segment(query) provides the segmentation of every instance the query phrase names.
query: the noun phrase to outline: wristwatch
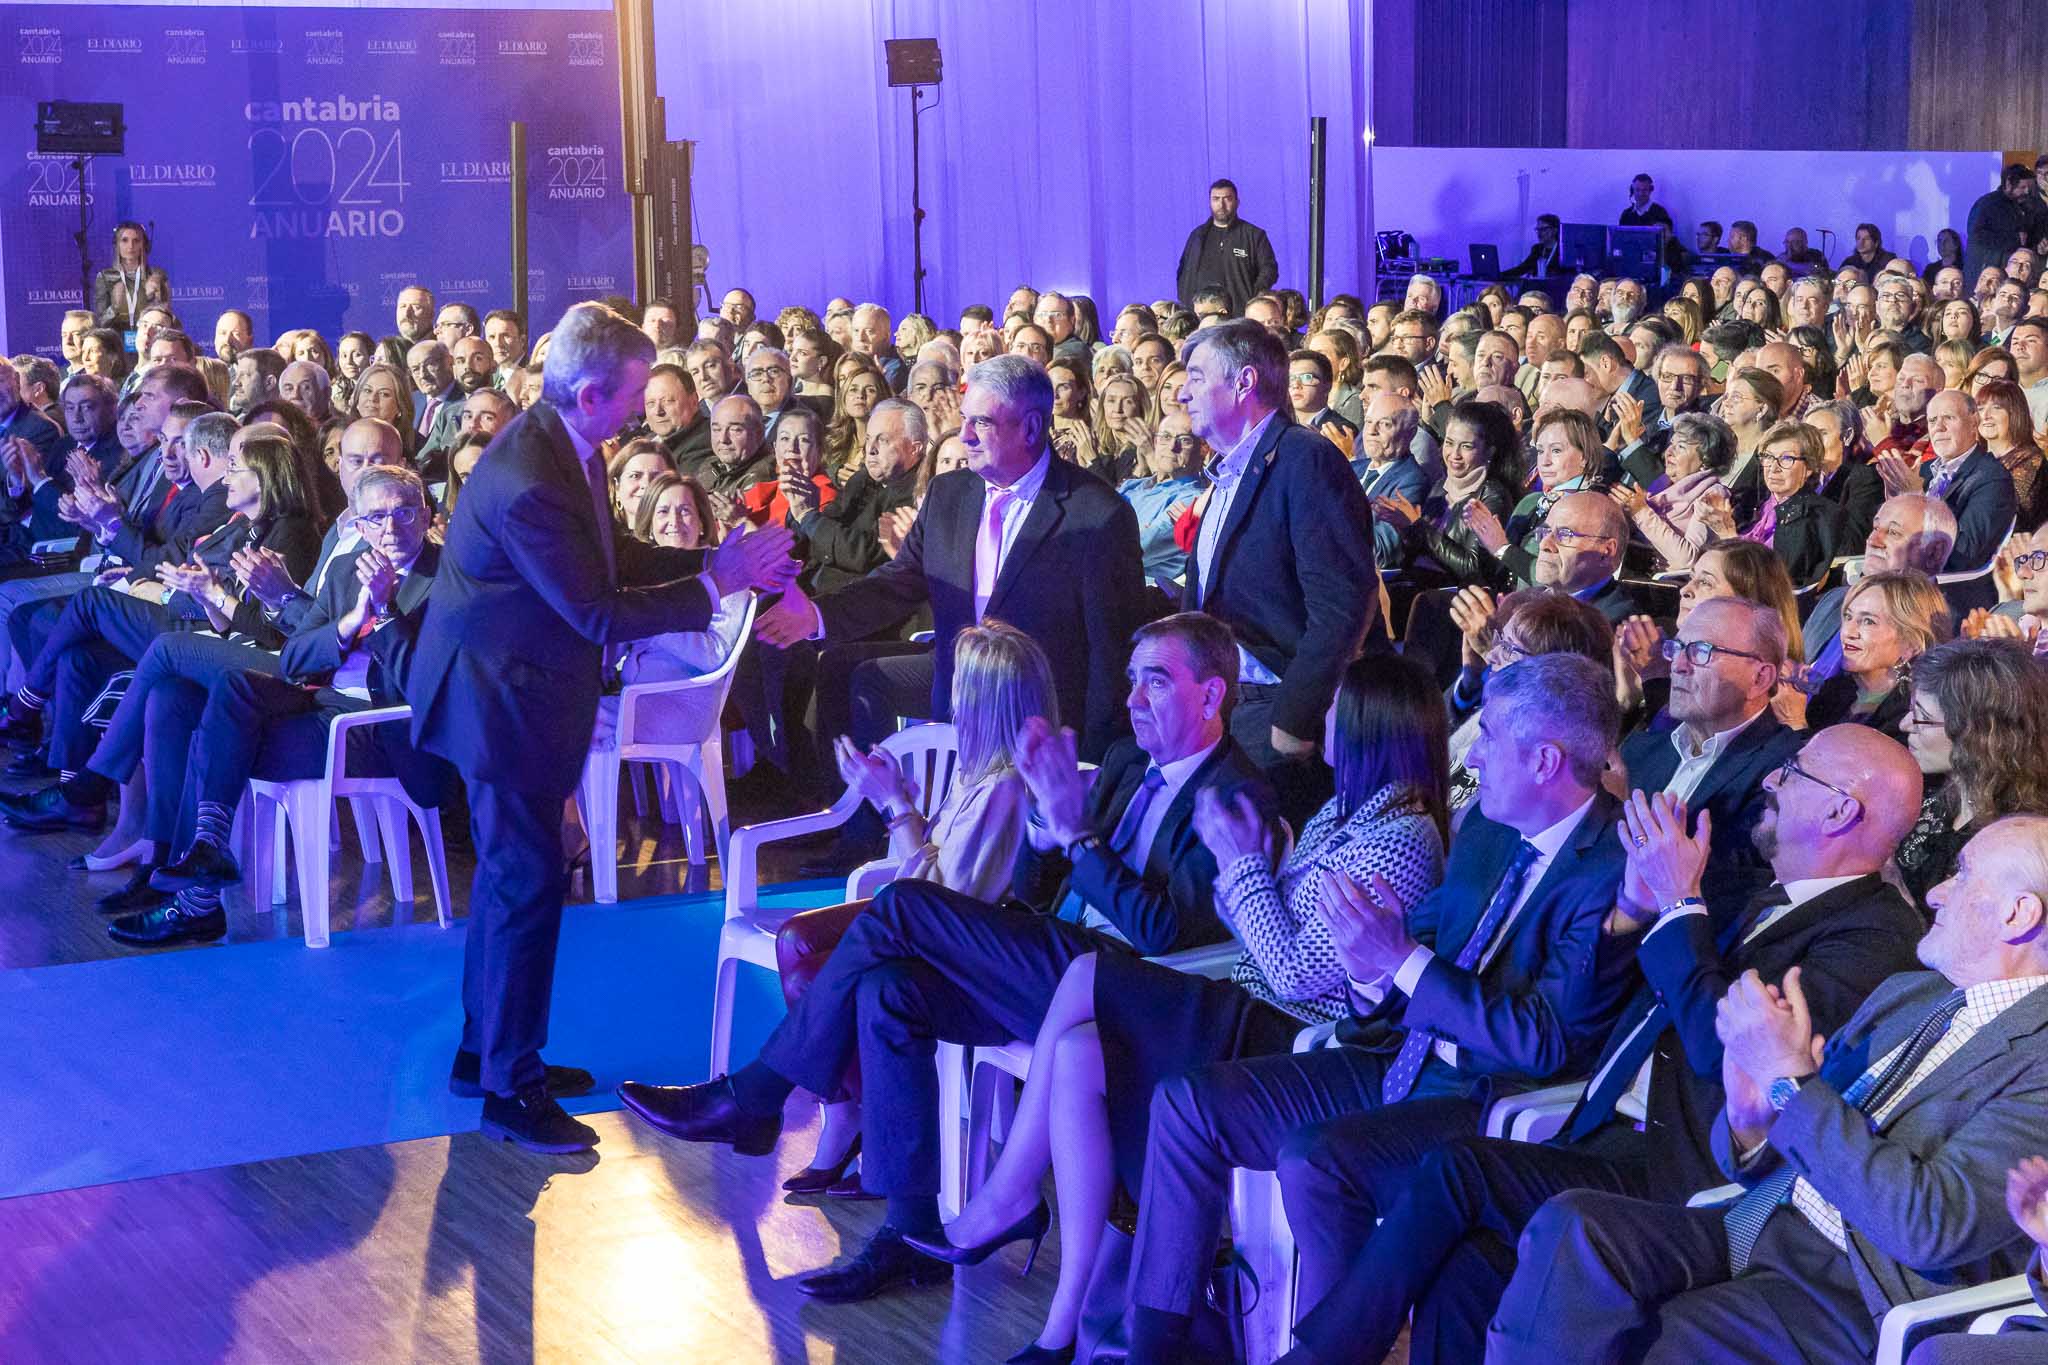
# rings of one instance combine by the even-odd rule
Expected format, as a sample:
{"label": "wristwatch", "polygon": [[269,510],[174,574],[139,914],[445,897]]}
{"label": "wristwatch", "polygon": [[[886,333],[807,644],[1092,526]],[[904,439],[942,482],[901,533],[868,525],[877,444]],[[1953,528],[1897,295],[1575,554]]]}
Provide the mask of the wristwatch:
{"label": "wristwatch", "polygon": [[1779,1077],[1773,1081],[1768,1089],[1767,1097],[1773,1112],[1782,1112],[1800,1090],[1803,1083],[1803,1078]]}
{"label": "wristwatch", "polygon": [[1659,916],[1669,915],[1684,910],[1692,909],[1707,910],[1706,904],[1703,899],[1697,896],[1685,896],[1659,908]]}

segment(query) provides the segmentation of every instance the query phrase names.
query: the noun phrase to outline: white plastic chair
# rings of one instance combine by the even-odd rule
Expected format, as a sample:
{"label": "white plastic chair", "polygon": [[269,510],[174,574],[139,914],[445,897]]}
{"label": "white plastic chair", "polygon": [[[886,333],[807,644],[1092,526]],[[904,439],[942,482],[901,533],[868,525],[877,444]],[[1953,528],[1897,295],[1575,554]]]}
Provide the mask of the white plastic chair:
{"label": "white plastic chair", "polygon": [[[331,842],[335,802],[346,798],[354,806],[368,861],[373,847],[381,845],[396,904],[410,906],[414,895],[408,818],[420,826],[440,926],[452,925],[449,883],[439,810],[418,806],[395,777],[349,777],[346,772],[347,733],[366,726],[408,721],[413,713],[404,705],[339,714],[330,721],[325,771],[320,777],[280,782],[254,780],[250,782],[252,853],[248,874],[261,896],[267,884],[271,904],[283,901],[286,827],[295,854],[306,946],[313,948],[329,947]],[[366,810],[373,818],[376,836],[363,816]]]}
{"label": "white plastic chair", "polygon": [[1527,1142],[1545,1142],[1560,1130],[1585,1091],[1585,1082],[1573,1082],[1509,1095],[1497,1100],[1487,1110],[1485,1136]]}
{"label": "white plastic chair", "polygon": [[[723,861],[726,893],[725,920],[721,930],[715,971],[709,1076],[714,1079],[728,1070],[732,1011],[738,965],[747,963],[771,969],[775,968],[775,937],[782,923],[794,910],[764,911],[759,902],[759,852],[768,844],[839,827],[850,818],[862,800],[850,787],[829,809],[733,829]],[[931,723],[900,730],[877,743],[875,751],[889,754],[902,767],[919,812],[927,816],[935,811],[951,787],[957,762],[957,735],[952,725]]]}
{"label": "white plastic chair", "polygon": [[[591,746],[578,792],[578,805],[591,845],[592,886],[596,902],[609,904],[617,901],[619,776],[624,762],[659,765],[670,771],[690,865],[704,865],[703,827],[708,816],[722,866],[726,857],[729,835],[721,718],[740,656],[750,632],[757,603],[749,600],[734,646],[715,670],[695,678],[626,685],[618,699],[617,725],[610,742]],[[648,723],[658,718],[667,737],[657,740],[641,737]]]}
{"label": "white plastic chair", "polygon": [[1880,1323],[1880,1338],[1872,1365],[1901,1365],[1909,1337],[1915,1330],[1949,1319],[1972,1318],[1968,1331],[1973,1334],[1994,1333],[2007,1317],[2035,1309],[2025,1275],[2019,1275],[1895,1306],[1887,1312]]}
{"label": "white plastic chair", "polygon": [[1973,585],[1990,577],[1995,569],[1998,555],[2010,538],[2016,526],[2016,520],[2009,524],[2007,532],[1999,537],[1993,548],[1990,558],[1982,565],[1975,568],[1935,574],[1935,582],[1939,587],[1948,588]]}

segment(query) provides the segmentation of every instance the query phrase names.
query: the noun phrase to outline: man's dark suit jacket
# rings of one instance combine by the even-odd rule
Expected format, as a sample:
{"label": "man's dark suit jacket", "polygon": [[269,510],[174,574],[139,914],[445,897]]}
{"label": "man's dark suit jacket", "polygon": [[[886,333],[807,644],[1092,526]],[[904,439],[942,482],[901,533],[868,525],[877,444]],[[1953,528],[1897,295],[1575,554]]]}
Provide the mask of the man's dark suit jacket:
{"label": "man's dark suit jacket", "polygon": [[[1013,895],[1044,912],[1056,911],[1071,889],[1113,924],[1139,954],[1152,956],[1223,941],[1230,935],[1214,911],[1213,886],[1218,870],[1213,856],[1195,832],[1192,817],[1198,791],[1209,787],[1225,798],[1246,791],[1270,818],[1274,813],[1271,793],[1247,754],[1226,734],[1169,805],[1146,856],[1142,874],[1125,866],[1121,859],[1098,848],[1086,847],[1071,865],[1060,852],[1041,853],[1027,842],[1021,847],[1013,881]],[[1118,739],[1105,757],[1087,796],[1087,822],[1107,840],[1145,776],[1151,759],[1133,739]]]}
{"label": "man's dark suit jacket", "polygon": [[670,455],[680,472],[693,471],[710,457],[709,403],[701,407],[691,422],[658,439]]}
{"label": "man's dark suit jacket", "polygon": [[132,567],[135,577],[152,578],[159,563],[187,561],[196,544],[224,526],[229,519],[227,482],[223,477],[204,490],[191,483],[176,491],[158,516],[137,518],[124,515],[120,528],[102,548]]}
{"label": "man's dark suit jacket", "polygon": [[1753,456],[1733,479],[1724,479],[1729,492],[1731,514],[1736,526],[1746,526],[1751,523],[1767,494],[1762,482],[1761,459]]}
{"label": "man's dark suit jacket", "polygon": [[[2016,492],[2011,475],[1999,460],[1980,444],[1966,457],[1942,497],[1955,515],[1958,533],[1943,572],[1975,571],[1987,564],[2014,523],[2017,507]],[[1923,486],[1931,487],[1937,462],[1930,460],[1921,469]]]}
{"label": "man's dark suit jacket", "polygon": [[656,548],[625,537],[613,538],[616,574],[609,574],[598,536],[612,536],[612,526],[599,523],[585,470],[559,413],[543,401],[500,430],[463,492],[445,542],[430,607],[418,627],[418,647],[407,691],[414,707],[413,742],[450,760],[468,778],[525,792],[565,797],[575,788],[587,755],[599,697],[602,647],[676,630],[701,629],[710,622],[717,601],[693,577],[703,565],[703,552]]}
{"label": "man's dark suit jacket", "polygon": [[[1885,978],[1915,966],[1914,947],[1925,928],[1919,913],[1904,897],[1873,873],[1831,889],[1783,914],[1753,939],[1742,939],[1760,911],[1747,906],[1716,906],[1714,915],[1686,914],[1658,924],[1641,937],[1634,956],[1645,980],[1616,1023],[1593,1070],[1602,1086],[1583,1101],[1566,1125],[1566,1134],[1606,1122],[1646,1058],[1653,1056],[1643,1140],[1653,1198],[1675,1203],[1722,1182],[1711,1148],[1711,1129],[1725,1099],[1721,1074],[1722,1046],[1715,1027],[1717,1008],[1736,978],[1753,969],[1774,986],[1797,964],[1816,1032],[1831,1036]],[[1666,1011],[1664,1027],[1652,1036],[1631,1038],[1638,1025],[1660,1006]]]}
{"label": "man's dark suit jacket", "polygon": [[913,466],[886,480],[875,481],[863,467],[850,475],[836,499],[805,516],[798,529],[808,544],[804,588],[814,595],[831,592],[856,580],[889,560],[878,533],[882,515],[915,502],[918,469]]}
{"label": "man's dark suit jacket", "polygon": [[[316,699],[327,716],[406,702],[406,685],[417,649],[417,628],[440,567],[442,547],[428,541],[399,585],[391,603],[396,622],[374,629],[361,645],[372,657],[365,681],[371,700],[348,697],[326,685],[346,660],[335,626],[356,604],[360,589],[353,564],[364,551],[360,546],[337,563],[294,634],[285,642],[279,660],[279,674],[289,683],[320,686]],[[379,737],[384,752],[410,796],[424,806],[440,807],[451,793],[452,775],[444,761],[421,752],[392,726]]]}
{"label": "man's dark suit jacket", "polygon": [[[62,477],[62,487],[42,486],[49,490],[46,499],[27,492],[18,502],[14,520],[29,520],[28,536],[31,541],[78,534],[78,529],[56,516],[56,503],[61,493],[69,490],[70,480],[64,469],[65,459],[74,444],[64,430],[38,412],[23,398],[8,421],[0,424],[0,442],[18,438],[25,440],[33,447],[44,475],[53,482]],[[104,441],[119,455],[120,447],[110,436]]]}
{"label": "man's dark suit jacket", "polygon": [[1850,1021],[1828,1039],[1820,1073],[1802,1086],[1773,1121],[1762,1156],[1746,1169],[1738,1168],[1724,1110],[1713,1131],[1714,1153],[1726,1177],[1753,1185],[1788,1163],[1840,1211],[1849,1245],[1847,1262],[1874,1320],[1899,1303],[2015,1274],[2027,1264],[2033,1243],[2004,1213],[2005,1174],[2020,1160],[2041,1151],[2041,1115],[2048,1110],[2048,991],[2036,990],[2003,1011],[1894,1104],[1878,1132],[1841,1095],[1873,1064],[1901,1045],[1955,986],[1937,972],[1899,974],[1879,987]]}
{"label": "man's dark suit jacket", "polygon": [[[1711,812],[1712,832],[1703,895],[1718,918],[1739,916],[1752,896],[1771,881],[1770,867],[1755,852],[1750,836],[1764,808],[1763,780],[1804,744],[1808,733],[1787,728],[1767,706],[1716,758],[1687,800],[1688,813]],[[1658,714],[1647,727],[1624,740],[1619,749],[1631,789],[1652,793],[1664,790],[1681,761],[1672,736],[1677,724],[1667,712]]]}
{"label": "man's dark suit jacket", "polygon": [[[1042,486],[1005,557],[984,614],[1021,630],[1039,644],[1049,659],[1062,722],[1077,731],[1081,758],[1098,762],[1126,726],[1124,701],[1130,635],[1143,618],[1142,560],[1134,511],[1101,480],[1052,455]],[[816,601],[827,639],[835,643],[866,639],[898,626],[922,604],[931,606],[937,643],[932,701],[935,718],[949,717],[954,638],[975,620],[975,545],[988,485],[971,471],[956,470],[931,481],[925,502],[898,555],[865,576]]]}
{"label": "man's dark suit jacket", "polygon": [[[1835,506],[1835,555],[1859,553],[1865,543],[1884,498],[1883,483],[1875,468],[1867,462],[1860,460],[1846,463],[1816,492]],[[1795,576],[1795,586],[1800,580]]]}
{"label": "man's dark suit jacket", "polygon": [[1602,927],[1614,903],[1626,862],[1616,830],[1620,804],[1603,792],[1595,795],[1592,805],[1530,893],[1502,942],[1482,970],[1460,970],[1454,962],[1481,919],[1524,836],[1474,810],[1467,816],[1452,844],[1443,882],[1406,914],[1409,935],[1436,953],[1408,997],[1392,988],[1375,1008],[1338,1024],[1339,1041],[1389,1053],[1397,1051],[1406,1032],[1420,1027],[1457,1046],[1460,1072],[1507,1089],[1584,1070],[1635,984],[1624,963],[1602,961]]}
{"label": "man's dark suit jacket", "polygon": [[1829,566],[1836,552],[1836,525],[1838,509],[1809,488],[1803,488],[1779,505],[1771,546],[1784,564],[1795,587],[1804,587],[1817,581]]}
{"label": "man's dark suit jacket", "polygon": [[1207,612],[1229,625],[1241,646],[1280,679],[1272,723],[1298,739],[1317,736],[1341,675],[1369,639],[1383,649],[1387,636],[1378,609],[1378,578],[1371,507],[1349,463],[1330,441],[1276,413],[1244,467],[1204,583],[1197,554],[1189,554],[1183,608]]}
{"label": "man's dark suit jacket", "polygon": [[[35,540],[53,539],[80,535],[82,528],[61,516],[57,506],[63,495],[72,491],[73,481],[65,464],[71,448],[68,439],[57,455],[45,459],[43,470],[47,480],[28,495],[30,535]],[[110,431],[85,449],[104,479],[117,480],[127,455],[114,433]]]}

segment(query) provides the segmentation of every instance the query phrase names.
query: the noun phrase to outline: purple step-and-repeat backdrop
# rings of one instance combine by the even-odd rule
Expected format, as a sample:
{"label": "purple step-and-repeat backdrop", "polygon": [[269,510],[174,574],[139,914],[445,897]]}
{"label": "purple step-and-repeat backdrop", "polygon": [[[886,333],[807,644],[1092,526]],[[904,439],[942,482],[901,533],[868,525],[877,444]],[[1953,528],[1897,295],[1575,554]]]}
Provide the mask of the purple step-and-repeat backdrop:
{"label": "purple step-and-repeat backdrop", "polygon": [[[346,329],[390,334],[398,291],[415,281],[482,311],[509,304],[510,119],[527,121],[531,332],[539,333],[573,302],[631,289],[631,214],[621,184],[621,133],[615,45],[609,12],[549,10],[463,11],[0,4],[0,296],[6,352],[54,351],[64,309],[82,306],[75,240],[81,194],[91,209],[90,249],[95,270],[111,263],[114,224],[133,219],[150,227],[154,262],[168,271],[174,307],[201,347],[210,345],[216,315],[236,306],[253,314],[258,339],[306,325],[333,339]],[[68,157],[35,154],[35,104],[50,99],[126,104],[126,155],[93,158],[81,180]]]}

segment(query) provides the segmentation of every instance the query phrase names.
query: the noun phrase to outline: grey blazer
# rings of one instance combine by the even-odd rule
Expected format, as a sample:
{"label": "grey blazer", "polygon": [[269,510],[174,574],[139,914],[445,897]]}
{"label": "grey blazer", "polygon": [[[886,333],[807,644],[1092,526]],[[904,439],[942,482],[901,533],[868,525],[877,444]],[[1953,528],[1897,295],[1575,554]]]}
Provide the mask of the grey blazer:
{"label": "grey blazer", "polygon": [[1804,1085],[1775,1119],[1763,1156],[1747,1170],[1737,1171],[1725,1109],[1714,1126],[1714,1151],[1725,1173],[1749,1185],[1788,1162],[1842,1213],[1850,1266],[1874,1320],[1896,1304],[2018,1273],[2027,1265],[2033,1246],[2005,1213],[2004,1190],[2009,1167],[2043,1149],[2043,1115],[2048,1112],[2048,988],[2036,990],[1985,1026],[1894,1106],[1880,1132],[1840,1096],[1856,1077],[1903,1042],[1953,985],[1936,972],[1912,972],[1887,979],[1828,1044],[1820,1076]]}

